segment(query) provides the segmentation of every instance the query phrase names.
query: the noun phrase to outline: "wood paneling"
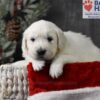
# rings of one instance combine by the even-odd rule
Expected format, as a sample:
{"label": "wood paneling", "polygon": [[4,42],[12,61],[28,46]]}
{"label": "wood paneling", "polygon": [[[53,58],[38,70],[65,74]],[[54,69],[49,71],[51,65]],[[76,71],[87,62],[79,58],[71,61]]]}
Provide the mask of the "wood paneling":
{"label": "wood paneling", "polygon": [[100,20],[94,19],[96,20],[83,19],[82,16],[82,0],[50,0],[51,7],[47,15],[46,19],[52,21],[58,25],[58,26],[64,30],[70,30],[78,32],[83,32],[81,33],[88,35],[86,36],[90,36],[96,45],[100,47]]}

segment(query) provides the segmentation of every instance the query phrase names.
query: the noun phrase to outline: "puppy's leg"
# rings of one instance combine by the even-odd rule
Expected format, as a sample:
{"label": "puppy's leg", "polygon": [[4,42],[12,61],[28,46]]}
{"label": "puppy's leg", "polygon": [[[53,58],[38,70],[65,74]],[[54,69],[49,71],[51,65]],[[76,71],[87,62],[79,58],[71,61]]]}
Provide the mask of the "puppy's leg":
{"label": "puppy's leg", "polygon": [[44,68],[45,62],[46,61],[41,60],[37,60],[32,58],[29,56],[27,56],[26,59],[28,63],[31,62],[32,64],[32,68],[33,66],[34,71],[38,71],[42,70],[43,66]]}
{"label": "puppy's leg", "polygon": [[35,71],[39,71],[42,70],[45,64],[45,61],[32,60],[31,63],[32,61],[33,68]]}
{"label": "puppy's leg", "polygon": [[71,55],[59,55],[59,57],[58,55],[52,63],[50,67],[50,69],[49,73],[52,78],[58,78],[63,72],[63,68],[64,64],[69,63],[77,62],[78,60],[78,58]]}

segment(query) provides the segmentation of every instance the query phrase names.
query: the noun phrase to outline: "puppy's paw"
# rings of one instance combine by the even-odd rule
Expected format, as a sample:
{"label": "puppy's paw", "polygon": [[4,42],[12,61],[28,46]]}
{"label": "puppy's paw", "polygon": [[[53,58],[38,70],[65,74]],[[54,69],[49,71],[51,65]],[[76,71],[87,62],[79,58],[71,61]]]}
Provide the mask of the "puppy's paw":
{"label": "puppy's paw", "polygon": [[63,72],[63,64],[57,63],[53,63],[50,68],[50,69],[49,73],[52,78],[58,78]]}
{"label": "puppy's paw", "polygon": [[35,71],[39,71],[42,70],[45,64],[45,62],[43,61],[35,61],[31,64],[33,64],[33,68]]}

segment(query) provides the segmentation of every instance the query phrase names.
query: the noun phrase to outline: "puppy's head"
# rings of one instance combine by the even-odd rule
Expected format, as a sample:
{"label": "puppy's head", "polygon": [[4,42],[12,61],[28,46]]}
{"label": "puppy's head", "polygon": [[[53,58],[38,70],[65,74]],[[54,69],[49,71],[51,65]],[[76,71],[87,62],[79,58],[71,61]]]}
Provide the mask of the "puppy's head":
{"label": "puppy's head", "polygon": [[62,50],[64,46],[64,42],[65,38],[63,33],[61,29],[59,29],[56,25],[51,22],[42,20],[41,20],[39,21],[38,21],[34,23],[26,29],[23,35],[22,45],[23,57],[28,58],[26,57],[31,57],[32,59],[41,60],[51,60],[55,58],[58,53]]}

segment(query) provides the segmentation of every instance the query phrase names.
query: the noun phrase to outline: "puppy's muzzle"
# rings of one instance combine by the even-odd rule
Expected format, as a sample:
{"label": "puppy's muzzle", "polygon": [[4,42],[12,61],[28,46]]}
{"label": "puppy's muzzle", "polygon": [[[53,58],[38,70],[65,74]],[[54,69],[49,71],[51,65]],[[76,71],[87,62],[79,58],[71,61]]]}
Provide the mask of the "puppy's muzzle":
{"label": "puppy's muzzle", "polygon": [[44,49],[38,49],[37,52],[37,58],[39,59],[43,59],[46,52],[46,50]]}

